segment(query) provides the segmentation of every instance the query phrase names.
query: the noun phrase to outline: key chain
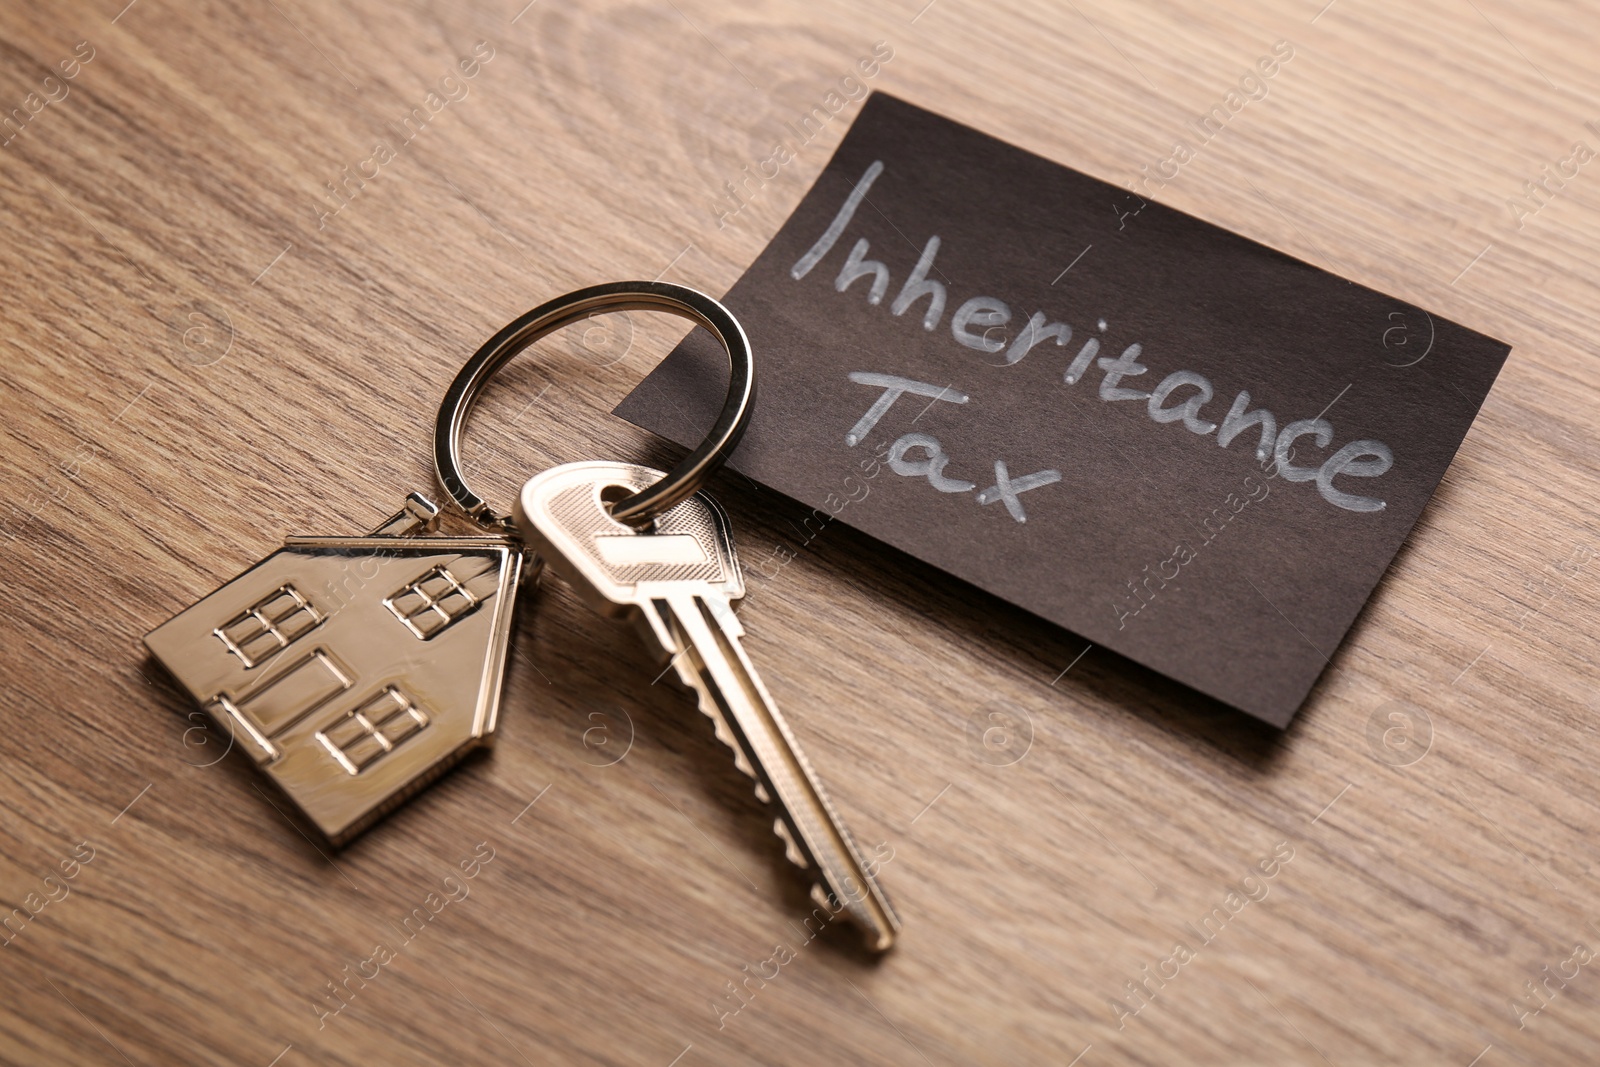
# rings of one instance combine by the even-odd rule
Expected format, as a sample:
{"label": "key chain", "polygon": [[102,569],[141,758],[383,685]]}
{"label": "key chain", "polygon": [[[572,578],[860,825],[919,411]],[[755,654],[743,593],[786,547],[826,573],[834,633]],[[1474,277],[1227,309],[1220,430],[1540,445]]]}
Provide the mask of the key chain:
{"label": "key chain", "polygon": [[199,705],[333,844],[343,845],[473,749],[492,741],[519,586],[528,567],[528,555],[516,540],[502,533],[433,537],[439,509],[424,496],[412,492],[399,512],[363,537],[292,536],[274,553],[146,635],[145,645]]}
{"label": "key chain", "polygon": [[[515,530],[590,606],[606,617],[630,621],[698,699],[721,741],[733,750],[736,766],[754,780],[757,797],[775,808],[774,830],[784,843],[787,857],[808,875],[814,902],[834,915],[842,911],[863,930],[870,949],[889,949],[901,923],[786,722],[741,645],[743,630],[732,606],[745,592],[727,515],[708,495],[695,490],[735,446],[747,422],[754,389],[754,372],[743,330],[721,304],[697,292],[659,283],[620,283],[572,294],[527,314],[494,336],[462,369],[441,407],[435,434],[437,478],[463,511],[491,525]],[[600,310],[669,310],[716,334],[732,359],[728,401],[707,439],[669,475],[634,463],[570,462],[534,476],[518,495],[513,520],[497,515],[465,485],[458,458],[461,433],[478,393],[501,365],[548,332]]]}
{"label": "key chain", "polygon": [[[146,635],[144,643],[215,723],[227,729],[262,770],[335,846],[346,843],[477,747],[492,744],[520,584],[535,577],[542,561],[523,546],[524,538],[602,614],[634,620],[693,692],[760,796],[778,809],[774,825],[791,860],[808,871],[815,902],[858,923],[874,949],[888,948],[900,923],[739,643],[741,628],[731,606],[744,592],[727,517],[699,488],[736,446],[749,420],[754,390],[754,363],[744,331],[723,304],[693,289],[662,282],[623,282],[580,289],[535,308],[504,327],[468,361],[445,394],[434,432],[435,467],[441,487],[482,533],[437,537],[438,508],[418,493],[408,495],[403,509],[364,537],[289,536],[282,548]],[[711,331],[729,356],[730,382],[724,405],[708,437],[669,473],[626,463],[576,463],[557,467],[530,480],[518,501],[516,518],[495,512],[466,486],[457,456],[467,417],[482,389],[503,364],[542,336],[597,313],[634,309],[670,312]]]}
{"label": "key chain", "polygon": [[[536,575],[538,562],[480,501],[451,494],[483,529],[474,536],[433,537],[439,509],[421,494],[411,493],[401,510],[364,537],[292,536],[273,554],[145,636],[146,646],[209,715],[333,844],[343,845],[474,748],[492,743],[520,584]],[[488,345],[512,343],[532,323],[546,332],[602,309],[620,309],[618,293],[645,292],[646,306],[691,307],[727,347],[735,374],[725,410],[713,434],[642,502],[650,514],[693,491],[736,443],[748,417],[751,361],[747,341],[730,313],[710,297],[670,284],[595,286],[552,301],[504,328]]]}

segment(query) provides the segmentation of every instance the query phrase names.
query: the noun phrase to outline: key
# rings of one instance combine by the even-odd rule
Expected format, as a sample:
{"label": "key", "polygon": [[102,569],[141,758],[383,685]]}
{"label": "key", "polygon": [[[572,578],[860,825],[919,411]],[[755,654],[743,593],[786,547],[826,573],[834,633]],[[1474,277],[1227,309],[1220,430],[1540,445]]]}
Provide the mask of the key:
{"label": "key", "polygon": [[880,952],[890,947],[900,922],[783,718],[741,645],[742,628],[732,607],[745,591],[726,515],[709,497],[698,493],[659,516],[648,531],[637,530],[611,519],[605,505],[658,481],[663,473],[630,463],[586,462],[558,466],[531,479],[520,493],[516,514],[518,528],[534,550],[603,616],[633,620],[648,641],[670,659],[680,679],[698,695],[700,708],[713,721],[718,737],[734,751],[736,765],[754,780],[757,797],[776,806],[774,825],[789,858],[812,878],[812,900],[835,915],[842,911],[865,932],[868,947]]}

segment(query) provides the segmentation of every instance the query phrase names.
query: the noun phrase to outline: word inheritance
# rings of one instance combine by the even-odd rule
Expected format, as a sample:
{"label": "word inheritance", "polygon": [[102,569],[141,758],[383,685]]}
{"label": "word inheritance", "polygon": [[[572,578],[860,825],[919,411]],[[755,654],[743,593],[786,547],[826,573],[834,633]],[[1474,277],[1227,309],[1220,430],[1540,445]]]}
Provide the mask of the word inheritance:
{"label": "word inheritance", "polygon": [[[1318,449],[1328,449],[1336,435],[1333,425],[1321,416],[1282,424],[1271,410],[1251,406],[1251,393],[1240,389],[1219,422],[1202,416],[1202,410],[1216,398],[1216,388],[1207,377],[1189,370],[1172,371],[1149,391],[1121,384],[1146,374],[1141,343],[1127,344],[1118,357],[1100,356],[1100,337],[1090,336],[1061,376],[1065,386],[1075,386],[1093,367],[1102,373],[1097,395],[1101,401],[1143,403],[1152,422],[1178,425],[1196,436],[1216,435],[1217,444],[1224,449],[1252,430],[1257,436],[1257,460],[1274,459],[1281,476],[1288,482],[1313,482],[1322,498],[1336,508],[1359,513],[1381,512],[1388,504],[1383,498],[1353,493],[1335,483],[1335,478],[1376,478],[1391,470],[1395,457],[1385,442],[1368,439],[1349,441],[1315,466],[1298,466],[1289,461],[1297,442],[1309,437]],[[960,304],[948,320],[951,338],[961,346],[991,355],[1003,353],[1004,366],[1016,365],[1042,344],[1066,347],[1075,333],[1069,323],[1053,321],[1045,311],[1035,311],[1010,341],[990,334],[1013,321],[1013,308],[999,299],[979,294]],[[901,317],[926,297],[921,317],[923,329],[930,332],[940,326],[949,297],[945,283],[930,279],[941,238],[930,235],[917,262],[890,303],[890,314]],[[890,453],[890,465],[897,473],[926,476],[933,488],[946,493],[968,492],[974,484],[943,475],[948,460],[937,440],[926,434],[907,434]],[[906,391],[954,403],[967,403],[965,393],[887,375],[851,373],[850,381],[883,387],[884,392],[845,439],[852,446]],[[822,235],[790,269],[790,278],[801,280],[832,250],[884,169],[882,161],[871,163]],[[885,262],[867,258],[871,243],[864,237],[856,240],[833,282],[840,293],[868,278],[867,302],[877,307],[888,294],[892,278]],[[1004,500],[1009,513],[1020,523],[1026,517],[1017,501],[1018,482],[1007,479],[1002,461],[995,460],[996,484],[979,496],[980,504]],[[1059,480],[1059,472],[1041,470],[1026,487],[1033,488]],[[927,458],[909,461],[905,456],[916,448]]]}

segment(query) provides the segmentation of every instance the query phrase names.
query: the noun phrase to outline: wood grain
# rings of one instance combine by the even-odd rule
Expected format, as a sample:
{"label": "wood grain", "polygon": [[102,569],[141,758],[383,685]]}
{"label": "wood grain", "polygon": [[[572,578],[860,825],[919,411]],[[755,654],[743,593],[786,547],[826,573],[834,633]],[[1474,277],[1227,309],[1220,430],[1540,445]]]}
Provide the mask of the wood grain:
{"label": "wood grain", "polygon": [[[539,1063],[1586,1064],[1600,1053],[1600,980],[1573,950],[1600,941],[1596,883],[1597,384],[1600,173],[1585,167],[1522,219],[1506,204],[1596,134],[1595,13],[1539,0],[1118,4],[781,2],[310,4],[301,0],[97,0],[0,9],[0,108],[27,118],[0,152],[4,437],[0,902],[38,912],[0,948],[0,1059],[20,1063]],[[337,856],[301,835],[240,758],[221,759],[138,642],[145,631],[295,533],[357,533],[428,481],[430,413],[460,361],[514,314],[579,284],[657,274],[720,294],[756,254],[837,145],[854,103],[723,228],[721,191],[881,40],[895,53],[871,83],[1108,181],[1130,181],[1281,38],[1296,57],[1163,192],[1163,201],[1509,341],[1515,351],[1432,505],[1290,732],[1279,736],[1155,677],[835,526],[753,591],[743,612],[752,652],[860,840],[894,849],[883,876],[908,925],[889,959],[867,960],[849,930],[796,933],[808,909],[756,801],[684,693],[661,683],[643,650],[550,581],[526,608],[497,744]],[[659,445],[606,413],[674,343],[680,326],[637,314],[604,332],[553,338],[496,385],[474,424],[473,468],[496,500],[546,463],[584,457],[667,459]],[[494,57],[326,222],[325,182],[341,182],[482,41]],[[800,510],[726,475],[715,485],[748,552],[797,545]],[[483,841],[495,858],[409,942],[394,930]],[[382,943],[401,946],[336,1016],[323,998]],[[794,955],[744,1002],[725,996],[781,944]],[[971,741],[994,710],[1023,722],[1000,753]],[[94,53],[66,82],[58,65],[84,40]],[[1226,922],[1208,944],[1193,932],[1221,907]],[[1266,896],[1229,909],[1229,889],[1252,885]]]}

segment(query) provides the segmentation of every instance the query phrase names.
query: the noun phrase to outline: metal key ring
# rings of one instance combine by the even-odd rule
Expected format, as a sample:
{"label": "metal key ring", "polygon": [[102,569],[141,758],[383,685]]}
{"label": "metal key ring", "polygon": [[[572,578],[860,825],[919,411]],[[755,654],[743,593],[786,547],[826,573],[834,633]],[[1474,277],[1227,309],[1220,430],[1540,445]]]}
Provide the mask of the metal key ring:
{"label": "metal key ring", "polygon": [[434,441],[437,476],[442,487],[468,515],[484,525],[514,529],[511,517],[498,515],[466,486],[457,456],[468,415],[482,389],[498,369],[523,349],[550,333],[594,313],[637,309],[668,312],[689,320],[713,333],[730,357],[730,380],[725,404],[706,439],[662,479],[612,505],[614,519],[639,526],[695,493],[738,444],[748,423],[753,405],[755,379],[752,352],[742,326],[723,304],[702,292],[672,283],[633,281],[590,286],[558,297],[518,317],[486,342],[461,369],[449,388],[439,410]]}

